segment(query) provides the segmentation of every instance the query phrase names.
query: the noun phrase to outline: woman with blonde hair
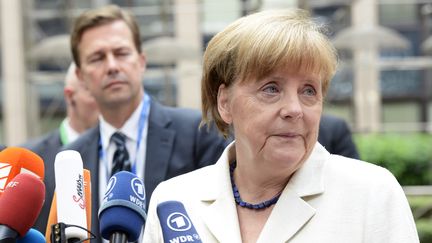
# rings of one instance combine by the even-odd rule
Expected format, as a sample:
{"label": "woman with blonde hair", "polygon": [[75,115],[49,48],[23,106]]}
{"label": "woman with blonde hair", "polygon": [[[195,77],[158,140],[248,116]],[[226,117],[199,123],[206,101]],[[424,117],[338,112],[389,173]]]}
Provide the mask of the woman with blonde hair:
{"label": "woman with blonde hair", "polygon": [[[203,120],[206,124],[213,122],[226,137],[233,133],[235,140],[228,146],[216,164],[195,171],[163,182],[156,188],[151,199],[143,242],[169,242],[176,239],[195,240],[199,239],[203,242],[294,242],[369,242],[419,242],[412,214],[402,189],[392,174],[385,169],[365,162],[331,154],[317,142],[319,124],[325,96],[337,65],[336,51],[320,28],[304,10],[290,9],[256,13],[237,20],[215,36],[210,42],[205,52],[202,83],[202,98]],[[163,206],[166,201],[173,201],[184,206],[184,212],[174,219],[165,215],[167,208]]]}

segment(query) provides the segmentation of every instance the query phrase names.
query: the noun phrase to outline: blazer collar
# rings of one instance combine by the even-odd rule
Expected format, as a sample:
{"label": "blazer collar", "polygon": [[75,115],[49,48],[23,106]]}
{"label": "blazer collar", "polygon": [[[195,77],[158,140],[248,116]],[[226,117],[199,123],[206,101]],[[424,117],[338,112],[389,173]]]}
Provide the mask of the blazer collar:
{"label": "blazer collar", "polygon": [[171,155],[176,131],[170,128],[170,125],[172,121],[170,117],[162,106],[156,102],[152,100],[150,108],[146,150],[145,174],[144,179],[145,179],[146,191],[150,193],[157,185],[160,181],[164,181],[166,178],[166,174],[168,169],[169,159]]}
{"label": "blazer collar", "polygon": [[302,166],[292,177],[282,193],[263,229],[257,242],[261,243],[268,242],[286,242],[296,234],[315,214],[316,210],[308,202],[308,197],[320,194],[324,192],[324,165],[329,153],[317,142],[312,153]]}
{"label": "blazer collar", "polygon": [[213,168],[214,169],[213,173],[209,173],[209,182],[200,193],[202,202],[209,205],[203,210],[203,220],[208,228],[219,242],[223,242],[242,243],[241,238],[239,225],[237,216],[236,205],[234,201],[229,174],[229,161],[232,161],[235,157],[235,146],[233,141],[225,150]]}
{"label": "blazer collar", "polygon": [[325,149],[322,145],[317,142],[311,154],[308,159],[304,162],[303,166],[293,175],[289,182],[287,186],[297,193],[299,197],[304,197],[322,193],[324,190],[324,165],[330,154]]}
{"label": "blazer collar", "polygon": [[[315,214],[315,209],[303,198],[324,192],[323,171],[324,163],[329,154],[318,142],[311,155],[304,164],[293,176],[281,195],[259,237],[258,242],[285,242],[295,235]],[[240,229],[237,216],[236,205],[234,201],[229,174],[229,162],[235,158],[235,142],[232,142],[225,150],[214,167],[214,171],[208,177],[209,182],[199,194],[203,203],[208,204],[204,211],[203,220],[209,229],[219,242],[241,242]]]}

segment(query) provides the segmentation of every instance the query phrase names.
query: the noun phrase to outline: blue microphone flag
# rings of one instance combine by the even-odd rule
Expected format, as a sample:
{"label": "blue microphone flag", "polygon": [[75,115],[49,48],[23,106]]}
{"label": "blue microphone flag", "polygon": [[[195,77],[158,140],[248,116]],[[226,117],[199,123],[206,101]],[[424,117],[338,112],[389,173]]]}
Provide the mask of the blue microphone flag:
{"label": "blue microphone flag", "polygon": [[184,206],[181,202],[177,201],[166,201],[158,204],[157,209],[157,214],[161,225],[163,237],[165,243],[180,242],[189,242],[202,243],[201,239],[188,215]]}
{"label": "blue microphone flag", "polygon": [[128,238],[128,241],[136,241],[139,237],[146,218],[145,208],[146,204],[144,185],[143,181],[134,174],[126,171],[120,171],[112,176],[109,180],[102,204],[99,210],[100,231],[103,238],[109,239],[112,234],[116,232],[122,232],[126,234]]}

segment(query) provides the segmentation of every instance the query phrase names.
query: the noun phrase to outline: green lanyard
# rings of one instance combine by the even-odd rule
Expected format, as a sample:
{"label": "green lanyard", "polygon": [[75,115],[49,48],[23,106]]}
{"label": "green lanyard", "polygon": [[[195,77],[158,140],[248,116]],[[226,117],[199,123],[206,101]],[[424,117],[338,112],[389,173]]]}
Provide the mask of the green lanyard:
{"label": "green lanyard", "polygon": [[66,124],[67,120],[65,119],[64,119],[61,124],[59,128],[60,138],[60,142],[61,140],[62,145],[65,145],[69,143],[68,134],[67,135]]}

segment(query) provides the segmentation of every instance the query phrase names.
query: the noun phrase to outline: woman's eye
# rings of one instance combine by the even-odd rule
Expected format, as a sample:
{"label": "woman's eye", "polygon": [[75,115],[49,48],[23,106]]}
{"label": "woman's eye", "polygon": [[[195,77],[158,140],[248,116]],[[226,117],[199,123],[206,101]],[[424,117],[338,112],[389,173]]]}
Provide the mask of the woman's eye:
{"label": "woman's eye", "polygon": [[316,95],[316,92],[314,88],[312,87],[308,87],[304,90],[304,94],[309,96],[313,96]]}
{"label": "woman's eye", "polygon": [[263,91],[270,93],[275,93],[279,92],[279,90],[276,85],[269,85],[265,87],[264,87]]}

